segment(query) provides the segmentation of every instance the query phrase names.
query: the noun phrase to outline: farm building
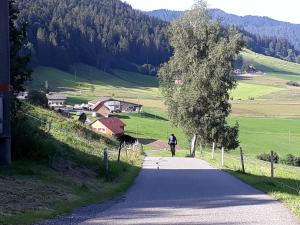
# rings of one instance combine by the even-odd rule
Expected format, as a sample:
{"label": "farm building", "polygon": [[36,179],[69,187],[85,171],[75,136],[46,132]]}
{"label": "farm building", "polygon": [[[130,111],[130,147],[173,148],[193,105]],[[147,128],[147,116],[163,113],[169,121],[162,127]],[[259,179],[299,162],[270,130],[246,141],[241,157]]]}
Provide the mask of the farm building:
{"label": "farm building", "polygon": [[57,109],[62,108],[66,105],[65,104],[67,98],[64,95],[56,93],[52,93],[54,92],[50,93],[46,95],[48,100],[48,105],[50,108]]}
{"label": "farm building", "polygon": [[142,112],[143,108],[143,106],[138,104],[112,99],[114,98],[105,97],[104,97],[88,102],[88,104],[92,111],[96,112],[105,117],[109,117],[111,114],[121,112],[138,112],[136,113]]}
{"label": "farm building", "polygon": [[124,129],[126,125],[118,118],[116,117],[111,117],[107,118],[102,118],[95,121],[91,124],[91,127],[97,132],[105,134],[109,136],[122,136],[124,133]]}

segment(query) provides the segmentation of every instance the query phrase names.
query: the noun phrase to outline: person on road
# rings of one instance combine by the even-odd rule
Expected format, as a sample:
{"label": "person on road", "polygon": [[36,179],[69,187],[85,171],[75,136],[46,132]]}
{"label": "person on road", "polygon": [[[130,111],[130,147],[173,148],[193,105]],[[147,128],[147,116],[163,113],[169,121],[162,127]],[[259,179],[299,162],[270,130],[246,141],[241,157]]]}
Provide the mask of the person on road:
{"label": "person on road", "polygon": [[168,144],[170,145],[171,153],[172,153],[172,157],[174,157],[176,152],[177,139],[174,134],[171,134],[171,136],[169,138]]}

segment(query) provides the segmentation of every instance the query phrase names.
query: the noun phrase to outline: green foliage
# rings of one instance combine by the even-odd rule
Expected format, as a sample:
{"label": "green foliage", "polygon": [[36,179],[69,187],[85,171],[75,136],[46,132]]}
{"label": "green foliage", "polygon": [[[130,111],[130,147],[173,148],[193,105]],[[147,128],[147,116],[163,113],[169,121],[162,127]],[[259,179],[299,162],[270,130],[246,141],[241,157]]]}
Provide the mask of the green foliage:
{"label": "green foliage", "polygon": [[131,6],[119,0],[69,0],[65,1],[55,0],[51,1],[41,0],[18,0],[18,6],[22,11],[19,21],[28,21],[30,28],[28,37],[33,49],[33,55],[34,63],[40,65],[49,65],[66,69],[69,65],[80,62],[104,69],[106,71],[112,68],[124,69],[134,71],[138,71],[138,65],[151,64],[157,66],[169,58],[171,50],[166,35],[166,23],[157,19],[148,17],[139,11],[133,10]]}
{"label": "green foliage", "polygon": [[47,106],[48,108],[48,100],[45,93],[41,91],[35,90],[30,90],[28,93],[28,101],[32,104],[46,108]]}
{"label": "green foliage", "polygon": [[300,167],[300,157],[297,157],[291,154],[287,154],[289,155],[285,155],[287,156],[279,161],[282,163],[288,165]]}
{"label": "green foliage", "polygon": [[55,152],[62,146],[66,149],[67,145],[64,146],[62,145],[58,146],[50,135],[44,132],[44,130],[39,128],[38,122],[33,122],[28,118],[19,114],[14,120],[12,124],[12,156],[14,161],[22,159],[39,160],[48,160],[51,156],[55,155]]}
{"label": "green foliage", "polygon": [[[257,155],[257,159],[265,161],[271,162],[271,153],[265,153]],[[279,159],[280,159],[278,154],[275,152],[273,154],[273,160],[275,163],[279,163]]]}
{"label": "green foliage", "polygon": [[288,80],[287,85],[291,86],[298,87],[300,86],[298,82],[294,81],[289,81]]}
{"label": "green foliage", "polygon": [[[19,12],[15,5],[15,0],[9,0],[9,22],[10,44],[10,83],[13,88],[13,92],[16,94],[25,90],[26,81],[28,81],[31,77],[31,70],[28,66],[30,59],[30,51],[27,44],[28,44],[26,40],[27,36],[26,29],[26,24],[24,23],[17,24],[16,22],[19,16]],[[14,117],[19,109],[21,104],[16,98],[12,98],[11,111],[12,116]]]}
{"label": "green foliage", "polygon": [[30,52],[28,48],[28,43],[26,40],[27,36],[26,27],[27,29],[26,23],[22,23],[18,24],[16,22],[18,19],[20,13],[16,7],[15,0],[9,0],[9,10],[10,19],[9,21],[10,43],[11,49],[10,47],[11,78],[11,84],[15,93],[19,93],[20,92],[25,91],[25,87],[26,81],[30,80],[30,76],[32,71],[28,68],[28,64],[30,60]]}
{"label": "green foliage", "polygon": [[[222,29],[218,23],[212,21],[207,12],[206,3],[200,0],[196,7],[181,18],[172,23],[169,29],[171,45],[174,49],[174,54],[168,63],[164,64],[159,71],[159,80],[171,120],[175,124],[181,126],[188,135],[196,134],[200,139],[201,144],[210,144],[216,140],[220,146],[228,143],[226,135],[230,135],[233,143],[237,143],[237,134],[236,129],[231,129],[227,126],[226,117],[230,114],[229,91],[235,87],[236,83],[231,73],[233,68],[233,62],[237,54],[242,48],[242,43],[239,35],[234,28]],[[176,80],[181,80],[182,85],[176,85]]]}

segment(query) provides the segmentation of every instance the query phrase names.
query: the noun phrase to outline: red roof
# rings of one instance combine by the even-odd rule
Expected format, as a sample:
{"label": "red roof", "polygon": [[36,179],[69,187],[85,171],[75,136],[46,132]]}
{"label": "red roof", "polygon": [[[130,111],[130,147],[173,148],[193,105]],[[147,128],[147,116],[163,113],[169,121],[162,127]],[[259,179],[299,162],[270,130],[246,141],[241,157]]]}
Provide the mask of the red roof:
{"label": "red roof", "polygon": [[101,122],[101,123],[115,134],[120,134],[124,132],[124,129],[125,123],[122,122],[119,118],[115,117],[110,117],[108,118],[102,118],[98,120]]}

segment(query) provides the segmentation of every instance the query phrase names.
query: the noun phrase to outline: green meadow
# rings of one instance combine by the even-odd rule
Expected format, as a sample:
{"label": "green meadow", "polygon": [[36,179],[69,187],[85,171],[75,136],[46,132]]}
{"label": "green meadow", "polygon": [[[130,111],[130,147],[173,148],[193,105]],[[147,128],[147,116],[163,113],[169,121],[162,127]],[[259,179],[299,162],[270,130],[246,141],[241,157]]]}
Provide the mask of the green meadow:
{"label": "green meadow", "polygon": [[[238,121],[240,125],[240,141],[245,150],[249,154],[256,154],[270,151],[271,149],[277,152],[281,155],[292,153],[296,155],[300,155],[298,147],[300,143],[300,133],[298,128],[300,124],[300,106],[297,101],[300,93],[299,89],[290,89],[285,84],[289,76],[300,76],[300,65],[261,55],[246,50],[242,53],[246,62],[251,63],[268,74],[258,77],[247,77],[247,79],[239,79],[237,87],[231,94],[233,112],[228,121],[233,122]],[[85,102],[101,96],[111,96],[120,99],[124,99],[145,105],[145,112],[142,114],[122,114],[118,116],[127,124],[126,131],[128,134],[142,138],[161,140],[165,141],[170,133],[176,133],[183,147],[188,148],[190,143],[181,129],[173,127],[168,118],[161,94],[158,87],[158,82],[156,77],[138,74],[131,72],[119,70],[114,70],[105,72],[84,64],[79,64],[71,66],[68,71],[63,71],[49,67],[38,67],[33,74],[33,80],[31,86],[35,88],[43,88],[46,80],[51,90],[64,92],[68,97],[68,104],[75,104]],[[283,76],[284,79],[278,78]]]}
{"label": "green meadow", "polygon": [[269,75],[277,77],[285,80],[289,80],[300,81],[300,64],[294,63],[271,57],[259,54],[253,52],[248,50],[244,50],[242,53],[245,62],[249,64],[253,64],[256,67]]}

